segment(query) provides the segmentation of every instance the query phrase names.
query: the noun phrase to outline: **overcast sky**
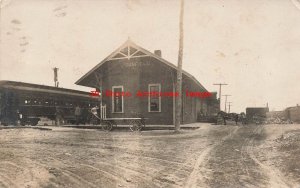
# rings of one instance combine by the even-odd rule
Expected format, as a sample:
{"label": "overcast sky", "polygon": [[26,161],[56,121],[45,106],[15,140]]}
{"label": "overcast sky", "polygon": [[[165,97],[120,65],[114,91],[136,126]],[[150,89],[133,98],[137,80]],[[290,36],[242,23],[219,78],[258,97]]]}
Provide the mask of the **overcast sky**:
{"label": "overcast sky", "polygon": [[[177,66],[178,37],[179,0],[60,0],[1,0],[1,28],[0,80],[13,80],[48,85],[53,85],[53,66],[59,67],[59,79],[61,87],[90,91],[90,88],[77,86],[73,83],[122,44],[130,37],[137,44],[150,51],[158,49],[162,50],[162,57]],[[300,102],[300,30],[300,3],[296,0],[185,0],[184,29],[184,54],[183,69],[195,76],[209,91],[218,91],[218,87],[212,83],[224,82],[230,84],[223,87],[222,94],[231,94],[232,110],[238,112],[245,111],[245,107],[265,106],[268,101],[271,110],[281,110],[288,106],[294,106]]]}

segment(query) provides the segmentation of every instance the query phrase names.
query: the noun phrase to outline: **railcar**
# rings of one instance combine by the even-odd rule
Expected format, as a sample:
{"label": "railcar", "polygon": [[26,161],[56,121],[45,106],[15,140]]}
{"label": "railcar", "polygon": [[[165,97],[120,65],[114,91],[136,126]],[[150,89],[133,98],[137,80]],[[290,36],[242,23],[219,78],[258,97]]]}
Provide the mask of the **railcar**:
{"label": "railcar", "polygon": [[24,125],[28,124],[33,125],[37,125],[41,118],[47,118],[54,121],[57,119],[57,115],[59,110],[61,123],[75,123],[75,107],[78,105],[81,109],[80,123],[88,123],[90,115],[89,110],[94,106],[99,105],[99,97],[91,96],[90,93],[76,90],[54,87],[42,85],[11,81],[0,81],[0,121],[2,125],[15,125],[19,124]]}

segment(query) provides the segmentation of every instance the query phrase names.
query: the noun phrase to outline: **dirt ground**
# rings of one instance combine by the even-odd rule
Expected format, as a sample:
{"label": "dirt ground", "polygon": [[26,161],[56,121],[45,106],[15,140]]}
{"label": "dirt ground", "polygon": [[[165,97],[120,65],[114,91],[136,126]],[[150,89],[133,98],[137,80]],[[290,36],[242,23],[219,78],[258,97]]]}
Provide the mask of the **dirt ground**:
{"label": "dirt ground", "polygon": [[182,130],[179,134],[169,130],[146,131],[138,132],[121,131],[105,132],[100,130],[59,127],[46,127],[53,130],[25,129],[0,129],[0,187],[101,187],[105,188],[114,187],[241,187],[300,187],[300,125],[257,125],[237,126],[229,125],[228,126],[201,124],[200,128],[195,130]]}

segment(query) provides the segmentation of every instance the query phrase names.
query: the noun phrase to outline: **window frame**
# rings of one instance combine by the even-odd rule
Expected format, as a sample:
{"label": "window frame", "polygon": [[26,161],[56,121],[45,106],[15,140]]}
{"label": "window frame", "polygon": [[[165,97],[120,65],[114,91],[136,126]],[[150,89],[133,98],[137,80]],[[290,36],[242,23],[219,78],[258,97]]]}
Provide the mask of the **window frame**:
{"label": "window frame", "polygon": [[121,88],[121,92],[124,92],[124,88],[123,85],[118,85],[120,86],[112,86],[112,90],[113,94],[112,99],[112,113],[124,113],[124,97],[125,96],[121,95],[122,99],[122,111],[120,112],[115,112],[114,105],[115,104],[114,101],[115,103],[114,98],[114,89],[116,89]]}
{"label": "window frame", "polygon": [[151,107],[150,100],[151,99],[150,92],[151,92],[150,88],[153,86],[158,86],[159,90],[158,92],[161,93],[161,84],[159,83],[155,83],[157,84],[148,84],[148,95],[149,93],[148,98],[148,112],[152,112],[150,113],[155,112],[153,113],[161,112],[161,98],[160,94],[158,97],[159,101],[159,110],[157,111],[151,111]]}

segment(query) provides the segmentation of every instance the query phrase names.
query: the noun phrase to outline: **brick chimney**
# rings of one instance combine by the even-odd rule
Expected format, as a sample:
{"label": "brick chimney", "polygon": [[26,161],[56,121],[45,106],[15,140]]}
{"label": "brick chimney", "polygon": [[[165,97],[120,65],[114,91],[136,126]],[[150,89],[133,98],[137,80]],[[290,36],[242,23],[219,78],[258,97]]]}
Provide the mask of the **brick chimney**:
{"label": "brick chimney", "polygon": [[162,57],[162,55],[161,50],[156,50],[155,49],[154,54],[160,57]]}

